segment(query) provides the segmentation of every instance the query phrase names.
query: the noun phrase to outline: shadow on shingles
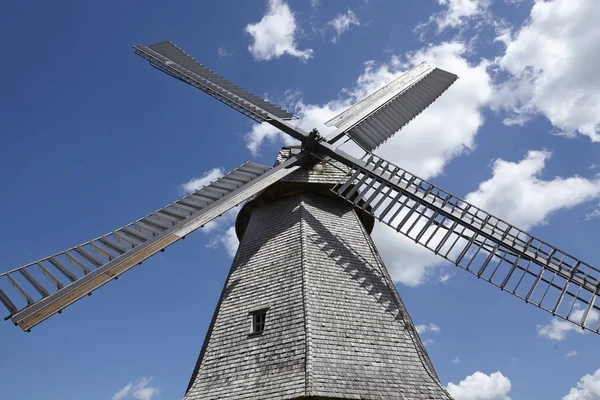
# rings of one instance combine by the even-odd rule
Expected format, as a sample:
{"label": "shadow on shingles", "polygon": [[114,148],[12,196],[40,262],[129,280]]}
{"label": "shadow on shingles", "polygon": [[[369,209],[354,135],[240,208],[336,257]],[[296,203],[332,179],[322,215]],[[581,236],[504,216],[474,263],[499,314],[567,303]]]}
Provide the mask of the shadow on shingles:
{"label": "shadow on shingles", "polygon": [[[328,230],[317,218],[306,211],[304,219],[316,233],[308,236],[309,240],[313,243],[347,273],[354,279],[361,281],[361,285],[368,294],[376,298],[378,303],[389,313],[393,316],[395,321],[402,324],[402,330],[410,335],[416,351],[422,364],[433,380],[437,382],[444,393],[446,392],[441,385],[431,362],[406,309],[388,276],[379,269],[380,265],[374,265],[359,254],[344,239]],[[449,395],[443,398],[450,399]],[[382,264],[380,268],[386,268]],[[440,398],[437,396],[429,398]]]}
{"label": "shadow on shingles", "polygon": [[308,235],[308,239],[330,258],[341,268],[355,280],[359,281],[361,286],[369,295],[374,297],[381,306],[385,308],[385,311],[393,315],[395,320],[406,323],[406,311],[404,305],[399,302],[393,291],[395,290],[388,281],[388,279],[379,271],[379,267],[371,263],[354,250],[342,237],[329,231],[321,222],[308,212],[303,215],[303,218],[314,231],[320,233],[315,233]]}
{"label": "shadow on shingles", "polygon": [[[278,212],[287,212],[288,217],[277,221],[265,219],[269,210],[260,210],[261,215],[252,215],[248,225],[248,234],[254,222],[263,224],[260,235],[246,235],[239,247],[244,248],[244,252],[236,255],[230,272],[230,276],[239,268],[244,268],[247,263],[268,241],[272,240],[293,227],[303,218],[317,234],[308,235],[308,239],[316,245],[326,254],[353,279],[359,281],[361,286],[369,295],[375,298],[380,305],[398,321],[406,322],[406,311],[404,306],[394,293],[395,288],[379,270],[379,266],[371,263],[359,254],[341,237],[333,233],[307,210],[302,211],[303,206],[302,201],[310,203],[318,199],[318,206],[312,203],[312,206],[322,209],[341,218],[349,209],[348,205],[338,199],[317,195],[311,195],[303,194],[301,202],[296,195],[284,198],[263,207],[276,207]],[[227,289],[230,293],[234,288],[228,285]]]}

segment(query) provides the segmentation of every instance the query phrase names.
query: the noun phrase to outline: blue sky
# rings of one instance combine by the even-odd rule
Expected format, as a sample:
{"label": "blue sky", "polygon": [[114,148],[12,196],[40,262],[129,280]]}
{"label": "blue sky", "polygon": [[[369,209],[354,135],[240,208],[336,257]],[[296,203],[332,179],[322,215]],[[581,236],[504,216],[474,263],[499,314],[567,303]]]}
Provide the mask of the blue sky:
{"label": "blue sky", "polygon": [[[0,70],[0,178],[4,228],[0,248],[3,272],[106,233],[180,197],[186,184],[218,170],[228,171],[247,160],[270,165],[285,139],[270,128],[256,125],[205,95],[153,69],[133,53],[131,46],[170,39],[203,63],[244,88],[295,111],[303,128],[323,127],[322,122],[423,59],[460,75],[459,81],[429,109],[377,151],[386,158],[528,230],[593,265],[600,265],[596,249],[600,220],[600,79],[595,69],[598,64],[599,12],[594,1],[465,0],[347,1],[257,1],[183,2],[175,6],[161,2],[116,2],[4,3],[0,19],[4,55]],[[0,398],[10,399],[129,399],[148,400],[182,398],[231,261],[233,214],[173,246],[25,334],[7,322],[1,328]],[[599,337],[568,328],[544,313],[437,259],[378,226],[373,234],[402,297],[421,333],[439,375],[457,400],[600,399]]]}

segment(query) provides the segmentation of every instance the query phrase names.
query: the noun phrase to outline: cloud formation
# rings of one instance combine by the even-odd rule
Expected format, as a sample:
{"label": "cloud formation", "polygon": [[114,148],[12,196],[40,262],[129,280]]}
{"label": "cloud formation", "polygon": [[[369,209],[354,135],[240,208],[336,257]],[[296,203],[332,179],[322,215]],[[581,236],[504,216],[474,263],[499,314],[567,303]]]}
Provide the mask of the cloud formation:
{"label": "cloud formation", "polygon": [[489,375],[478,371],[458,383],[460,384],[449,383],[446,389],[455,400],[511,400],[508,394],[511,388],[511,381],[499,371],[495,372]]}
{"label": "cloud formation", "polygon": [[584,375],[578,382],[576,387],[571,388],[569,393],[561,399],[564,400],[600,400],[600,369],[597,369],[593,375],[588,374]]}
{"label": "cloud formation", "polygon": [[503,32],[497,39],[506,45],[505,53],[499,57],[498,64],[502,71],[510,75],[508,80],[498,85],[493,108],[508,111],[509,116],[505,120],[506,124],[523,124],[538,115],[544,115],[560,133],[569,137],[578,134],[587,136],[592,142],[600,142],[600,77],[596,67],[600,62],[600,52],[596,51],[600,38],[600,9],[596,0],[558,0],[544,1],[536,0],[531,10],[529,20],[515,32]]}
{"label": "cloud formation", "polygon": [[493,0],[437,0],[438,4],[444,8],[442,11],[432,15],[427,22],[419,24],[416,30],[418,31],[426,28],[432,24],[436,25],[438,34],[450,28],[460,28],[469,23],[473,22],[490,20],[489,8]]}
{"label": "cloud formation", "polygon": [[600,218],[600,204],[599,204],[596,209],[586,214],[585,219],[587,221],[591,220],[595,218]]}
{"label": "cloud formation", "polygon": [[300,59],[306,61],[312,57],[313,50],[309,48],[302,50],[298,49],[296,42],[296,35],[298,31],[294,14],[291,10],[287,3],[281,0],[269,0],[267,11],[260,21],[254,24],[248,24],[244,30],[252,36],[252,42],[248,49],[256,61],[266,61],[278,58],[286,54]]}
{"label": "cloud formation", "polygon": [[529,229],[537,225],[546,223],[549,217],[558,210],[571,208],[575,206],[594,199],[600,197],[600,180],[591,180],[577,176],[565,178],[557,177],[550,180],[540,179],[546,163],[551,158],[551,153],[547,151],[529,151],[523,160],[516,162],[511,162],[499,159],[494,162],[492,177],[480,184],[477,190],[467,195],[465,200],[523,229]]}
{"label": "cloud formation", "polygon": [[224,46],[220,46],[217,51],[218,55],[220,58],[224,58],[230,56],[231,56],[235,53],[232,51],[228,51]]}
{"label": "cloud formation", "polygon": [[440,327],[438,325],[431,323],[427,324],[416,325],[415,327],[419,335],[423,334],[427,332],[440,333],[441,331]]}
{"label": "cloud formation", "polygon": [[333,29],[336,35],[332,38],[332,43],[337,43],[343,33],[349,30],[353,26],[360,26],[360,20],[352,10],[348,9],[345,14],[339,14],[333,19],[327,23],[327,26]]}
{"label": "cloud formation", "polygon": [[[586,334],[590,332],[570,322],[559,318],[553,318],[550,324],[546,325],[537,325],[538,336],[547,338],[548,339],[556,341],[565,340],[569,332],[575,332],[581,334]],[[581,309],[576,303],[575,309],[571,314],[569,318],[571,321],[580,322],[584,315],[585,310]],[[597,321],[600,316],[598,312],[591,310],[588,316],[588,322],[586,326],[592,325]]]}
{"label": "cloud formation", "polygon": [[208,247],[215,248],[222,246],[227,252],[230,257],[234,257],[237,251],[239,243],[235,230],[235,226],[231,226],[223,233],[217,235],[209,242]]}
{"label": "cloud formation", "polygon": [[223,168],[214,168],[211,170],[207,171],[199,178],[191,178],[188,182],[181,184],[181,189],[186,193],[190,193],[200,189],[205,186],[215,181],[224,175],[224,171]]}
{"label": "cloud formation", "polygon": [[135,382],[130,382],[125,386],[119,390],[112,396],[112,400],[151,400],[161,392],[158,387],[149,386],[152,378],[148,378],[144,377]]}

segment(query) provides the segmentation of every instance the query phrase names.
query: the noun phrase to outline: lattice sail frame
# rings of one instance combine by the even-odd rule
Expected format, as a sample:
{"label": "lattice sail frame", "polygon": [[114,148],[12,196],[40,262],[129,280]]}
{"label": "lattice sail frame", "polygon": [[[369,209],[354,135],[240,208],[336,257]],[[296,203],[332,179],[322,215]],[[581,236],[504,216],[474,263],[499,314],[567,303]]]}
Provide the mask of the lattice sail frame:
{"label": "lattice sail frame", "polygon": [[365,164],[355,166],[332,190],[339,196],[369,213],[382,222],[438,255],[493,285],[559,317],[595,333],[600,333],[600,306],[597,302],[600,284],[600,270],[537,238],[373,154],[367,154]]}
{"label": "lattice sail frame", "polygon": [[239,204],[298,168],[304,155],[300,154],[273,168],[253,163],[247,162],[215,181],[166,206],[103,236],[4,273],[0,273],[0,301],[10,313],[9,318],[24,330],[29,330],[39,323],[150,257]]}

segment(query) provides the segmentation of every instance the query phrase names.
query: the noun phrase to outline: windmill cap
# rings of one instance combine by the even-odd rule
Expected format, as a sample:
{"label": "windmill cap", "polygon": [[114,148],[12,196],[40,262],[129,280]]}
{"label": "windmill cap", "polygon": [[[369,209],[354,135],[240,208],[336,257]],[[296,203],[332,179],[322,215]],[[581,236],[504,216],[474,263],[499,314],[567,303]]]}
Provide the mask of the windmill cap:
{"label": "windmill cap", "polygon": [[[242,239],[252,212],[256,208],[276,201],[282,198],[307,192],[314,193],[329,197],[338,197],[330,189],[345,178],[349,168],[338,162],[327,158],[322,161],[306,165],[260,192],[246,202],[238,214],[235,227],[238,240]],[[300,150],[300,146],[285,146],[279,152],[276,159],[275,166],[283,162]],[[368,233],[371,233],[374,225],[374,218],[359,207],[355,207],[358,216]],[[341,198],[339,202],[345,202]]]}

